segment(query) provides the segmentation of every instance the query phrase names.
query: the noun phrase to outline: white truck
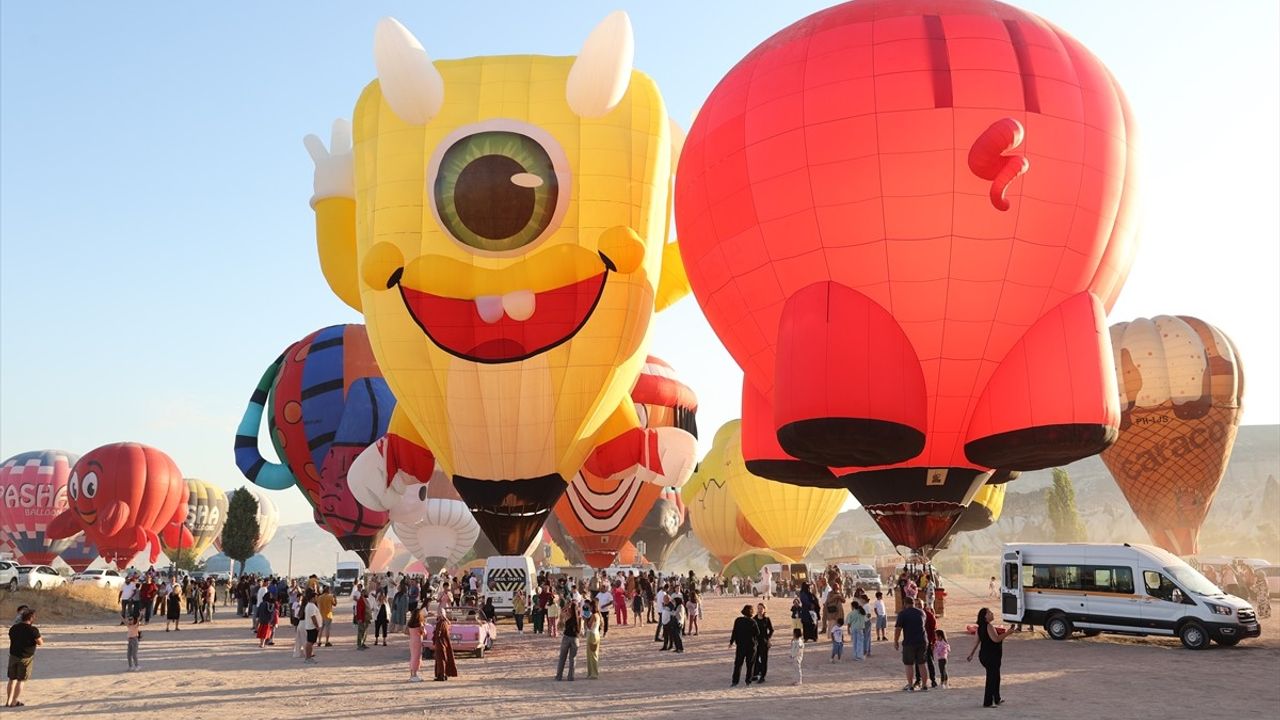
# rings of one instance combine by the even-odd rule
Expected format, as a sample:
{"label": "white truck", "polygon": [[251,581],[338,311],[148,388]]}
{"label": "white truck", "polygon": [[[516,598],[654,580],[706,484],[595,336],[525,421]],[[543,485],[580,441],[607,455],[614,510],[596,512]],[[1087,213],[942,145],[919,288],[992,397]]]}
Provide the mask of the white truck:
{"label": "white truck", "polygon": [[1052,639],[1067,640],[1078,630],[1091,637],[1103,632],[1139,636],[1154,635],[1177,636],[1188,649],[1204,649],[1212,641],[1232,647],[1245,638],[1258,637],[1261,633],[1254,608],[1245,600],[1227,594],[1178,557],[1153,545],[1066,543],[1061,544],[1008,544],[1003,547],[1001,579],[1001,614],[1005,621],[1043,626]]}
{"label": "white truck", "polygon": [[350,595],[359,581],[364,572],[364,564],[358,561],[343,561],[337,563],[334,582],[334,593],[338,596]]}
{"label": "white truck", "polygon": [[484,598],[492,598],[495,611],[504,614],[510,614],[513,608],[512,604],[515,590],[523,590],[527,601],[533,594],[537,575],[533,560],[529,555],[501,556],[489,556],[486,562],[481,586]]}

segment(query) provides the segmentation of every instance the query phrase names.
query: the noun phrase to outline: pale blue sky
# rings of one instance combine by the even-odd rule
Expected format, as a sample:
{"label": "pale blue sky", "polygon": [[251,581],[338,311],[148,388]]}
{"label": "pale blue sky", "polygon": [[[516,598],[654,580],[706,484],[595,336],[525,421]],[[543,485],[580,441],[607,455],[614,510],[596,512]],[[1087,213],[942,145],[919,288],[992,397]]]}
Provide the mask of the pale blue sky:
{"label": "pale blue sky", "polygon": [[[727,69],[769,34],[829,3],[815,1],[651,2],[403,2],[141,3],[3,2],[0,17],[0,457],[47,446],[82,452],[110,441],[137,440],[166,449],[186,473],[231,487],[242,482],[232,459],[232,435],[261,369],[290,342],[323,325],[359,320],[329,292],[318,270],[310,209],[311,165],[300,139],[308,131],[326,135],[333,117],[349,116],[359,91],[373,76],[371,36],[378,17],[394,14],[420,38],[434,59],[508,53],[573,54],[594,24],[618,6],[629,11],[636,31],[636,66],[657,79],[675,119],[684,124]],[[1225,329],[1238,343],[1248,371],[1247,424],[1280,422],[1280,214],[1280,9],[1270,0],[1224,2],[1020,2],[1076,36],[1109,66],[1127,92],[1144,134],[1144,244],[1112,319],[1167,313],[1194,314]],[[704,446],[721,423],[738,415],[739,372],[711,333],[692,299],[660,317],[653,351],[674,364],[700,395]],[[296,491],[277,495],[286,522],[303,522],[311,515]]]}

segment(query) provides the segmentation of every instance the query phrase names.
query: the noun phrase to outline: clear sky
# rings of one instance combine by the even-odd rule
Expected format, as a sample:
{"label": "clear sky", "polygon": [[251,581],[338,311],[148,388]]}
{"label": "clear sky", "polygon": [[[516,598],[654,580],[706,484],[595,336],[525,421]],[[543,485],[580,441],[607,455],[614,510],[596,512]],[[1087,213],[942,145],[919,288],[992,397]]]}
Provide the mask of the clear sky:
{"label": "clear sky", "polygon": [[[108,442],[134,440],[164,448],[187,474],[232,487],[243,482],[232,460],[233,431],[261,371],[287,344],[324,325],[360,320],[330,293],[318,269],[310,208],[311,164],[300,138],[350,114],[361,88],[373,78],[372,31],[379,16],[396,15],[418,36],[434,59],[511,53],[574,54],[593,25],[617,6],[631,13],[636,35],[636,66],[657,79],[674,118],[685,124],[723,73],[766,36],[828,3],[812,1],[471,2],[3,3],[0,17],[0,457],[47,446],[82,452]],[[1280,5],[1270,0],[1222,2],[1027,1],[1019,3],[1071,32],[1108,65],[1126,90],[1143,132],[1144,218],[1142,248],[1112,319],[1171,313],[1195,314],[1229,332],[1241,351],[1248,375],[1246,423],[1280,422]],[[653,352],[671,362],[700,395],[704,448],[719,424],[738,415],[740,374],[690,298],[659,318]],[[311,514],[296,491],[276,494],[286,522],[304,522]]]}

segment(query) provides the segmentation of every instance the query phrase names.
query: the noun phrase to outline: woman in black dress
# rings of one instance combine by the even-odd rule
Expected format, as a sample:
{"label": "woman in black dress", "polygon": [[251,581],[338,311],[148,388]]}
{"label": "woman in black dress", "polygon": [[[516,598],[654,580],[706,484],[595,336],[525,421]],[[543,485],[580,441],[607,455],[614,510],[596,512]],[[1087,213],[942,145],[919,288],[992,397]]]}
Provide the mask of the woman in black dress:
{"label": "woman in black dress", "polygon": [[1000,673],[1002,657],[1002,644],[1006,636],[997,632],[992,622],[994,618],[992,611],[987,608],[982,608],[978,613],[975,645],[968,655],[968,661],[972,661],[975,651],[986,672],[986,678],[983,707],[994,707],[1003,703],[1000,693]]}
{"label": "woman in black dress", "polygon": [[179,623],[182,610],[182,597],[177,585],[175,584],[168,596],[167,600],[166,617],[166,631],[169,631],[168,624],[172,622],[174,631],[180,631]]}
{"label": "woman in black dress", "polygon": [[806,642],[816,642],[818,638],[818,631],[816,620],[821,609],[818,599],[813,595],[809,582],[803,582],[798,595],[801,611],[800,618],[802,625],[803,637]]}

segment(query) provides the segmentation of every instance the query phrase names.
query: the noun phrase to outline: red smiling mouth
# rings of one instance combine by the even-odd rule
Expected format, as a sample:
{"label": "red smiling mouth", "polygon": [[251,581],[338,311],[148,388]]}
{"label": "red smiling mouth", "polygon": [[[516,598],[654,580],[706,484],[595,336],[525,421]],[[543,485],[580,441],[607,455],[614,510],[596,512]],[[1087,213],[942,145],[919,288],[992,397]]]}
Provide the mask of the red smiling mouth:
{"label": "red smiling mouth", "polygon": [[465,360],[490,364],[520,361],[554,348],[574,336],[591,315],[602,296],[608,271],[603,269],[599,274],[565,286],[533,294],[533,311],[526,319],[516,320],[504,311],[496,321],[490,322],[482,316],[477,299],[461,299],[444,297],[398,285],[404,303],[410,314],[429,339],[446,352]]}

